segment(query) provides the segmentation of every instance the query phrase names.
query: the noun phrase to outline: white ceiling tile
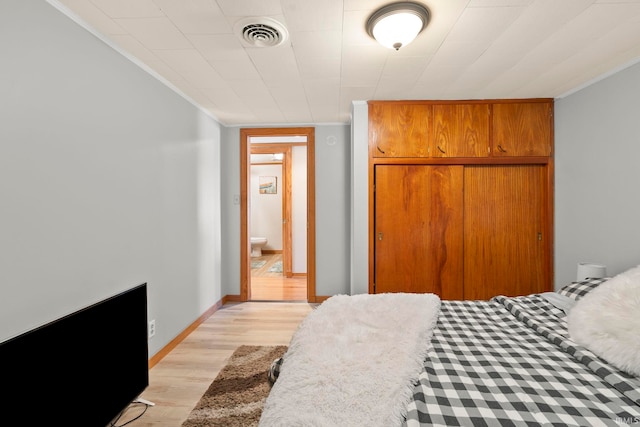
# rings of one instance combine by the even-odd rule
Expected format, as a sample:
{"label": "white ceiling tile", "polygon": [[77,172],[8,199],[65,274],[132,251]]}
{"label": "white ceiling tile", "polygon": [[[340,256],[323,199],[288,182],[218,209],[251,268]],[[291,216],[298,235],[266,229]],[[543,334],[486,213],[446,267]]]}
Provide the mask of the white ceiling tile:
{"label": "white ceiling tile", "polygon": [[303,82],[306,95],[311,105],[321,104],[324,105],[336,106],[339,104],[340,90],[340,85],[338,81],[327,81],[323,80],[319,81],[312,80],[308,80]]}
{"label": "white ceiling tile", "polygon": [[352,101],[357,100],[364,101],[373,99],[375,92],[375,87],[372,86],[368,87],[350,87],[342,86],[340,92],[340,103],[341,107],[351,106]]}
{"label": "white ceiling tile", "polygon": [[153,0],[89,0],[106,14],[112,18],[128,18],[151,17],[160,17],[164,15],[161,9],[155,4]]}
{"label": "white ceiling tile", "polygon": [[383,100],[399,100],[406,99],[411,93],[414,86],[414,82],[405,81],[401,79],[397,79],[388,77],[383,77],[380,81],[377,87],[374,95],[374,99]]}
{"label": "white ceiling tile", "polygon": [[203,88],[199,90],[217,107],[232,107],[231,110],[242,110],[248,108],[244,101],[237,95],[233,89],[228,86],[226,86],[219,88]]}
{"label": "white ceiling tile", "polygon": [[384,65],[382,72],[382,78],[392,78],[407,81],[414,81],[419,78],[425,69],[431,58],[427,57],[414,57],[389,55]]}
{"label": "white ceiling tile", "polygon": [[211,65],[195,50],[162,50],[154,52],[166,65],[180,74],[181,79],[189,81],[194,86],[200,88],[213,88],[222,87],[226,85],[225,81]]}
{"label": "white ceiling tile", "polygon": [[345,47],[343,52],[341,76],[342,80],[342,85],[353,87],[362,86],[375,86],[381,76],[387,57],[392,51],[385,48],[380,49],[379,46],[371,45],[373,46],[361,46],[357,47],[351,46]]}
{"label": "white ceiling tile", "polygon": [[343,36],[343,41],[342,39],[343,46],[348,45],[365,45],[372,46],[377,45],[377,42],[368,35],[365,27],[369,12],[361,10],[354,10],[352,11],[345,11],[343,14],[342,28]]}
{"label": "white ceiling tile", "polygon": [[253,48],[247,49],[247,52],[260,75],[267,86],[272,86],[276,87],[285,84],[289,81],[298,81],[300,78],[297,63],[291,46],[279,46],[271,48]]}
{"label": "white ceiling tile", "polygon": [[225,15],[238,17],[241,16],[263,16],[282,15],[282,9],[279,0],[216,0],[221,9]]}
{"label": "white ceiling tile", "polygon": [[196,87],[192,85],[187,81],[178,81],[174,83],[174,84],[177,89],[185,94],[185,95],[198,104],[204,107],[210,107],[214,105],[207,96],[203,90]]}
{"label": "white ceiling tile", "polygon": [[68,7],[70,11],[92,28],[105,35],[122,35],[127,32],[110,17],[92,3],[86,0],[62,0],[61,3]]}
{"label": "white ceiling tile", "polygon": [[468,6],[469,8],[476,7],[499,7],[522,6],[527,6],[533,2],[533,0],[470,0]]}
{"label": "white ceiling tile", "polygon": [[344,10],[346,11],[361,10],[370,11],[372,12],[385,5],[389,3],[384,0],[344,0]]}
{"label": "white ceiling tile", "polygon": [[211,68],[210,64],[205,59],[196,49],[176,49],[174,50],[157,50],[153,52],[157,57],[161,59],[169,66],[180,74],[184,74],[195,69],[200,68],[204,69]]}
{"label": "white ceiling tile", "polygon": [[116,19],[116,22],[128,32],[151,50],[164,49],[185,49],[192,48],[191,44],[167,17],[161,17],[159,18],[132,18]]}
{"label": "white ceiling tile", "polygon": [[326,58],[328,57],[316,58],[310,57],[308,58],[298,60],[298,68],[302,79],[339,79],[341,75],[341,57],[333,58]]}
{"label": "white ceiling tile", "polygon": [[283,12],[288,23],[288,29],[293,32],[306,31],[342,30],[343,5],[343,0],[302,1],[298,0],[281,0]]}
{"label": "white ceiling tile", "polygon": [[447,41],[454,42],[471,42],[478,44],[490,45],[492,41],[502,33],[524,12],[524,8],[516,7],[498,7],[494,8],[467,8],[461,15],[447,36]]}
{"label": "white ceiling tile", "polygon": [[194,35],[186,35],[189,40],[193,45],[206,59],[211,61],[228,60],[240,60],[248,57],[237,36],[230,34],[226,34],[204,35],[200,34]]}
{"label": "white ceiling tile", "polygon": [[217,4],[214,0],[154,0],[170,20],[185,34],[212,34],[231,33],[231,27]]}
{"label": "white ceiling tile", "polygon": [[302,86],[294,85],[294,87],[290,87],[270,88],[270,91],[280,111],[289,118],[295,115],[299,117],[303,114],[308,118],[310,115],[309,105],[304,90]]}
{"label": "white ceiling tile", "polygon": [[[383,99],[456,99],[560,96],[640,59],[640,0],[465,0],[429,1],[430,19],[427,27],[412,43],[397,51],[383,48],[365,32],[365,22],[374,10],[389,2],[382,0],[129,0],[51,0],[52,4],[83,24],[90,27],[139,60],[156,75],[226,124],[282,122],[312,123],[349,121],[352,100]],[[245,17],[269,16],[283,23],[291,36],[282,46],[262,49],[244,46],[233,26]]]}
{"label": "white ceiling tile", "polygon": [[303,85],[300,83],[294,83],[290,84],[277,87],[272,87],[268,89],[276,101],[284,106],[285,103],[290,102],[294,103],[298,105],[306,104],[307,100]]}
{"label": "white ceiling tile", "polygon": [[157,56],[136,39],[128,34],[124,35],[117,34],[119,35],[111,35],[110,38],[112,40],[119,46],[126,51],[131,54],[135,57],[143,61],[149,60],[153,60],[157,59]]}
{"label": "white ceiling tile", "polygon": [[218,88],[225,87],[228,82],[224,79],[211,67],[200,67],[181,73],[181,75],[188,81],[196,87],[201,88]]}
{"label": "white ceiling tile", "polygon": [[261,80],[233,80],[229,81],[229,85],[234,91],[240,99],[247,100],[255,99],[263,103],[266,98],[269,102],[273,102],[271,93]]}
{"label": "white ceiling tile", "polygon": [[290,36],[292,44],[296,57],[301,58],[313,58],[340,57],[342,50],[342,32],[335,30],[333,31],[319,31],[291,32]]}
{"label": "white ceiling tile", "polygon": [[221,77],[226,80],[258,80],[262,78],[249,58],[243,58],[245,59],[218,61],[208,61]]}
{"label": "white ceiling tile", "polygon": [[170,67],[163,61],[160,59],[148,59],[143,61],[146,65],[154,71],[165,79],[171,82],[179,82],[184,80],[184,76],[181,75]]}
{"label": "white ceiling tile", "polygon": [[[286,123],[305,124],[309,124],[313,123],[312,115],[309,110],[295,109],[297,110],[290,110],[282,112],[285,119]],[[345,123],[348,121],[346,120],[340,122]]]}
{"label": "white ceiling tile", "polygon": [[330,123],[335,122],[337,116],[339,112],[337,106],[317,104],[311,106],[311,112],[314,123]]}
{"label": "white ceiling tile", "polygon": [[[622,63],[626,62],[623,58],[630,60],[637,57],[640,52],[640,44],[636,41],[640,40],[640,25],[631,23],[620,25],[612,32],[595,41],[580,51],[560,62],[533,80],[522,86],[524,89],[541,91],[546,87],[554,97],[568,91],[571,87],[580,86],[611,69],[614,63]],[[602,60],[603,54],[609,54],[614,51],[618,54],[612,62]],[[553,82],[566,82],[559,85]],[[615,45],[610,44],[615,41]]]}

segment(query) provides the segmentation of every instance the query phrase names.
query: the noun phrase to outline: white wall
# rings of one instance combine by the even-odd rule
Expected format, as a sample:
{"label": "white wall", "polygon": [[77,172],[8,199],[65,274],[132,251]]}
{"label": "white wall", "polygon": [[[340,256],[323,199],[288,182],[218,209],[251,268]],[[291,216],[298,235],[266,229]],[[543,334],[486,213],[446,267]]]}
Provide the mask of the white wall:
{"label": "white wall", "polygon": [[555,102],[555,284],[556,288],[576,279],[577,262],[593,262],[607,265],[609,275],[613,275],[640,264],[640,199],[638,186],[640,182],[640,168],[637,163],[640,158],[640,129],[638,122],[640,107],[640,63]]}
{"label": "white wall", "polygon": [[149,317],[156,319],[157,335],[149,341],[151,356],[221,298],[220,191],[220,127],[218,123],[43,0],[1,0],[0,5],[0,107],[0,290],[0,341],[143,282],[149,284]]}
{"label": "white wall", "polygon": [[[251,218],[249,223],[250,227],[249,234],[252,237],[263,237],[267,238],[267,243],[263,248],[282,251],[282,217],[283,213],[282,208],[282,164],[275,164],[273,165],[251,165],[250,170],[250,212]],[[276,177],[276,182],[277,194],[260,194],[259,189],[260,177],[265,177],[270,176]]]}

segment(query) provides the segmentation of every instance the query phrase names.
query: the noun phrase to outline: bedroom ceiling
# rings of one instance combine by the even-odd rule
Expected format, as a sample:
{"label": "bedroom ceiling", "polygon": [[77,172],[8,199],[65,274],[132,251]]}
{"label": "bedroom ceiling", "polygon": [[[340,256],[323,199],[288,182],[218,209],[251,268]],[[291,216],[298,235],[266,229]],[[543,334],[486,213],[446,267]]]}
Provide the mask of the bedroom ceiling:
{"label": "bedroom ceiling", "polygon": [[[48,0],[55,6],[129,56],[226,125],[276,125],[350,122],[351,101],[356,100],[419,99],[483,99],[543,97],[559,98],[640,59],[640,0],[420,0],[430,9],[431,17],[427,27],[414,42],[396,51],[382,47],[367,35],[365,25],[368,15],[390,1],[382,0]],[[249,17],[267,17],[284,24],[289,36],[281,45],[269,47],[248,47],[234,28],[237,23]]]}

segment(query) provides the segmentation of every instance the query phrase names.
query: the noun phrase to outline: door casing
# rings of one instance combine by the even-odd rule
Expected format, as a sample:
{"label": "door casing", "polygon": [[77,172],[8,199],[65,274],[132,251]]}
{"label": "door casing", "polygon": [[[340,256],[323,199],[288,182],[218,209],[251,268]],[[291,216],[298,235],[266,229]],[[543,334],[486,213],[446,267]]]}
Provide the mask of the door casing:
{"label": "door casing", "polygon": [[316,291],[315,232],[315,127],[293,127],[291,128],[240,128],[240,170],[241,174],[240,203],[241,207],[240,260],[240,301],[247,301],[251,300],[250,274],[251,260],[250,255],[249,220],[249,211],[248,200],[249,194],[251,141],[251,137],[306,136],[307,156],[307,301],[311,303],[317,302]]}

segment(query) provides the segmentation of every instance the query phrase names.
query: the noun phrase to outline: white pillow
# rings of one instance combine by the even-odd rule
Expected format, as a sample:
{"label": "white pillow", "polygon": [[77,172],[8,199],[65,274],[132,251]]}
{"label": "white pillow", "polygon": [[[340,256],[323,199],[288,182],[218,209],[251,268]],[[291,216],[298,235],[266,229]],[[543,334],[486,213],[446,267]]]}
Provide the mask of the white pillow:
{"label": "white pillow", "polygon": [[622,273],[608,280],[577,301],[567,316],[568,328],[570,336],[575,342],[585,347],[614,366],[632,375],[640,376],[640,265]]}

